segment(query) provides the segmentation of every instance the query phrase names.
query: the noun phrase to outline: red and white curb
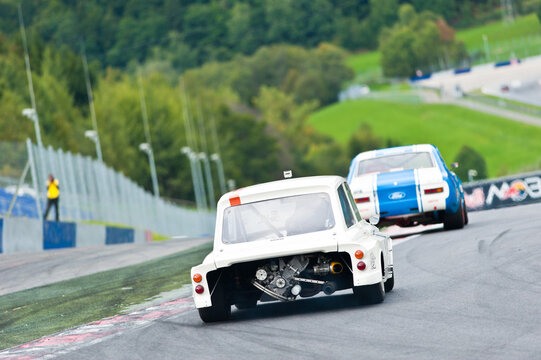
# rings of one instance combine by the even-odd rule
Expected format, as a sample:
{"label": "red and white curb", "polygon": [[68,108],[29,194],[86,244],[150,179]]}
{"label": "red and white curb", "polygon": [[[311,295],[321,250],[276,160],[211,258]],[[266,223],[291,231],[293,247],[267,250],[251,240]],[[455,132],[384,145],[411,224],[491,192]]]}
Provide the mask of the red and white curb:
{"label": "red and white curb", "polygon": [[119,335],[126,330],[143,327],[158,319],[163,319],[189,310],[194,308],[193,299],[190,297],[167,302],[157,306],[151,307],[141,311],[137,311],[124,315],[118,315],[66,330],[53,335],[47,336],[24,344],[0,351],[0,360],[23,360],[46,359],[53,358],[102,341],[113,336]]}

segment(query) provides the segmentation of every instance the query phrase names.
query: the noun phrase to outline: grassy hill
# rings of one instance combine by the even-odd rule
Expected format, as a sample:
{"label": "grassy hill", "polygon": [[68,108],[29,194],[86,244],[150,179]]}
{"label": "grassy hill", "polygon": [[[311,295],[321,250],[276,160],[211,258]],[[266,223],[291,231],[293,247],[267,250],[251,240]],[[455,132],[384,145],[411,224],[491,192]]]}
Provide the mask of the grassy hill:
{"label": "grassy hill", "polygon": [[[457,31],[456,37],[464,42],[469,52],[472,53],[484,51],[483,34],[487,36],[491,57],[491,61],[508,60],[512,52],[519,58],[536,55],[541,53],[541,25],[535,13],[529,15],[517,18],[513,24],[505,24],[500,21],[468,29]],[[379,50],[350,55],[345,62],[357,73],[372,73],[380,71],[380,55]]]}
{"label": "grassy hill", "polygon": [[453,161],[461,146],[467,144],[482,154],[486,158],[489,177],[519,172],[526,168],[538,166],[541,160],[541,128],[520,123],[494,116],[451,105],[433,104],[410,104],[371,100],[358,100],[336,104],[325,108],[313,114],[309,121],[316,129],[331,136],[341,143],[345,145],[353,132],[363,123],[367,123],[378,136],[395,139],[402,144],[431,143],[438,147],[447,163]]}

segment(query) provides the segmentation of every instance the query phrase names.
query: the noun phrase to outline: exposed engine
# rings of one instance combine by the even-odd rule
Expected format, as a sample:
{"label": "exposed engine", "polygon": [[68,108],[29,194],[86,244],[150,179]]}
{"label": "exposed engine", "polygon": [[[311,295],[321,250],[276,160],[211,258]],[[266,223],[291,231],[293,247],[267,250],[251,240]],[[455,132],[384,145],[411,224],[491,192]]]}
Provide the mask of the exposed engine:
{"label": "exposed engine", "polygon": [[341,274],[343,270],[343,266],[341,262],[333,261],[324,255],[311,256],[303,255],[298,255],[288,259],[280,258],[271,260],[266,264],[257,268],[252,284],[257,288],[273,298],[285,301],[293,301],[299,294],[302,298],[312,296],[322,291],[329,295],[333,293],[336,289],[335,281],[329,280],[329,275],[336,275]]}

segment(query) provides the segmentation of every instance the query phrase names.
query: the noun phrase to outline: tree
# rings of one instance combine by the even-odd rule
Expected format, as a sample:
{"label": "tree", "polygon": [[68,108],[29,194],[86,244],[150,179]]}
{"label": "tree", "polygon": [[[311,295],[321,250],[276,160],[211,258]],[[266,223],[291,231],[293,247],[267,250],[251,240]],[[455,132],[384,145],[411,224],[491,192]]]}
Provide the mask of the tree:
{"label": "tree", "polygon": [[217,124],[223,151],[222,155],[227,178],[237,179],[237,186],[241,187],[279,179],[282,171],[278,163],[278,150],[277,143],[275,138],[265,133],[266,124],[263,122],[256,122],[253,117],[246,115],[234,114],[227,106],[222,106],[218,109]]}
{"label": "tree", "polygon": [[456,156],[455,161],[459,163],[459,167],[455,171],[458,177],[463,181],[468,181],[468,173],[469,169],[477,171],[476,180],[479,180],[487,178],[487,173],[486,162],[483,156],[478,152],[469,146],[463,145]]}
{"label": "tree", "polygon": [[347,145],[347,152],[350,159],[354,158],[354,157],[360,153],[367,151],[378,149],[383,147],[383,143],[382,139],[376,136],[372,131],[371,127],[367,124],[363,123],[358,129],[350,138]]}
{"label": "tree", "polygon": [[443,19],[428,11],[417,14],[411,5],[405,4],[400,7],[399,14],[399,21],[391,28],[384,29],[380,36],[380,50],[382,54],[381,60],[384,74],[388,76],[413,76],[417,70],[431,70],[433,66],[439,63],[440,66],[449,67],[460,61],[464,60],[467,56],[463,43],[456,40],[454,30]]}

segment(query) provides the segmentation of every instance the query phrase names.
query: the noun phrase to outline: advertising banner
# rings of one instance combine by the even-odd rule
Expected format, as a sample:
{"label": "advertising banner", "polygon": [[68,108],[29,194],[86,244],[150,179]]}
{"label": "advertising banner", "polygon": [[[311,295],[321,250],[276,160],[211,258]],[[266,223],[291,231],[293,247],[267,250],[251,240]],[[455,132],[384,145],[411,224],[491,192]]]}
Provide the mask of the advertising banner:
{"label": "advertising banner", "polygon": [[465,200],[468,211],[483,210],[531,203],[541,201],[541,171],[530,173],[517,175],[501,178],[475,182],[467,183],[463,185],[464,188]]}

